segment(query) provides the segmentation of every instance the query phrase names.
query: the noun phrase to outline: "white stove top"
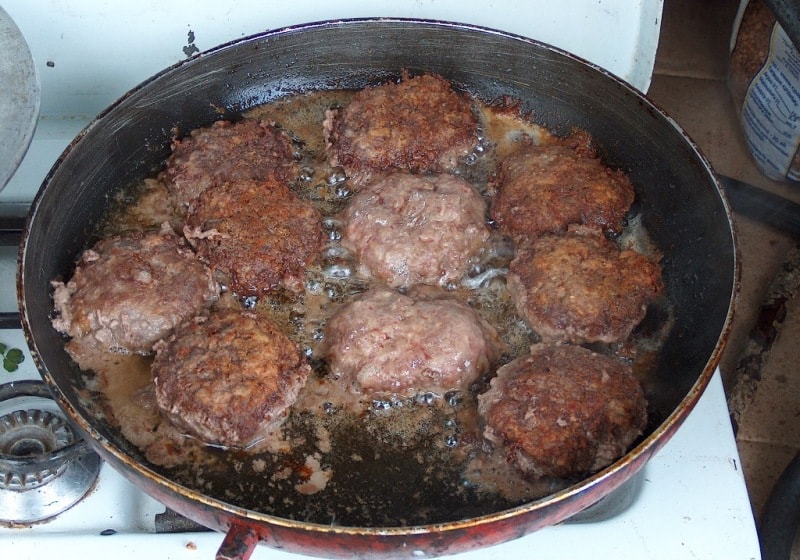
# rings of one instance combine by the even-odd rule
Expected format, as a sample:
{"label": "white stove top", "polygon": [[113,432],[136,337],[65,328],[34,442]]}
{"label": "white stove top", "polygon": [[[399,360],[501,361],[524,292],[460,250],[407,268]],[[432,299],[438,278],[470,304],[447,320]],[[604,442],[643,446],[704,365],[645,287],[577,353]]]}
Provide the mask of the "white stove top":
{"label": "white stove top", "polygon": [[[133,86],[198,49],[202,51],[229,40],[268,29],[320,19],[368,16],[424,17],[478,24],[530,36],[569,50],[613,72],[645,92],[653,69],[663,0],[535,0],[531,2],[448,0],[366,2],[347,0],[322,4],[312,1],[243,0],[228,4],[184,0],[127,2],[43,0],[6,0],[2,5],[28,40],[41,81],[41,114],[31,146],[19,169],[0,195],[0,216],[22,214],[57,157],[92,117]],[[637,559],[702,559],[753,560],[760,558],[757,536],[718,372],[684,425],[628,487],[628,492],[608,499],[605,507],[579,521],[546,528],[524,538],[476,552],[456,556],[460,559]],[[129,558],[212,558],[224,536],[210,532],[155,534],[155,518],[165,507],[145,495],[104,464],[96,486],[83,501],[53,520],[27,528],[0,528],[0,558],[61,558],[65,560],[113,556],[118,560]],[[15,311],[15,248],[0,247],[0,311]],[[0,372],[0,383],[39,377],[28,353],[18,373]],[[0,330],[0,342],[13,347],[26,347],[20,330]],[[252,557],[293,560],[303,557],[259,546]]]}

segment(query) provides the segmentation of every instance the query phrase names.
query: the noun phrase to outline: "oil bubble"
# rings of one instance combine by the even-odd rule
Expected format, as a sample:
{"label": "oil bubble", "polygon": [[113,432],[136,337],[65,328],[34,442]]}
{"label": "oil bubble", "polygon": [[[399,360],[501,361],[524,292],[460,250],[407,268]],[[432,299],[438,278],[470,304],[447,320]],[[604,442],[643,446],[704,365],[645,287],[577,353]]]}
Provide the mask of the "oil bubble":
{"label": "oil bubble", "polygon": [[452,407],[456,407],[463,403],[463,396],[460,391],[450,391],[444,394],[445,401]]}
{"label": "oil bubble", "polygon": [[289,321],[292,325],[298,326],[303,324],[305,318],[305,314],[301,311],[297,310],[292,310],[289,315]]}
{"label": "oil bubble", "polygon": [[318,295],[322,293],[324,288],[324,279],[321,275],[313,274],[309,273],[306,278],[305,287],[308,294],[314,295]]}
{"label": "oil bubble", "polygon": [[347,185],[342,184],[337,186],[336,191],[336,197],[340,199],[344,199],[350,196],[352,193],[351,189]]}
{"label": "oil bubble", "polygon": [[335,302],[340,301],[346,296],[345,292],[342,287],[336,284],[331,283],[327,283],[325,286],[324,291],[328,299]]}
{"label": "oil bubble", "polygon": [[344,279],[349,278],[352,274],[352,268],[348,264],[344,263],[333,263],[322,270],[326,277],[336,279]]}
{"label": "oil bubble", "polygon": [[331,172],[326,178],[326,181],[329,186],[334,186],[339,185],[345,182],[347,178],[346,174],[342,168],[334,168]]}
{"label": "oil bubble", "polygon": [[389,410],[392,408],[392,404],[389,400],[385,400],[373,399],[372,404],[372,408],[375,410]]}
{"label": "oil bubble", "polygon": [[314,173],[314,169],[311,167],[303,167],[300,172],[299,179],[302,182],[307,184],[313,181]]}
{"label": "oil bubble", "polygon": [[329,217],[324,218],[322,222],[323,227],[330,230],[339,229],[343,226],[343,222],[339,219],[334,217]]}

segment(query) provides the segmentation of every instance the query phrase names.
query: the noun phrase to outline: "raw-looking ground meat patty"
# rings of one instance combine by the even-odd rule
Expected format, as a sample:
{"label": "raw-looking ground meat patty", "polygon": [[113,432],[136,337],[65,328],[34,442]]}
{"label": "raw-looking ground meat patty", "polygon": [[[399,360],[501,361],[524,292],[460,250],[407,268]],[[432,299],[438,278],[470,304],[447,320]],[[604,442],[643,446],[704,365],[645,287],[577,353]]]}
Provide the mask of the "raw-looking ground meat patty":
{"label": "raw-looking ground meat patty", "polygon": [[528,475],[562,477],[581,476],[605,467],[624,454],[630,445],[642,434],[647,422],[647,403],[640,383],[628,365],[610,357],[593,353],[583,347],[568,345],[534,345],[530,355],[520,357],[500,368],[488,391],[479,396],[479,411],[485,423],[484,436],[492,443],[506,447],[507,459]]}
{"label": "raw-looking ground meat patty", "polygon": [[291,137],[273,123],[257,119],[244,119],[238,122],[218,121],[210,126],[193,130],[186,138],[173,140],[172,152],[161,175],[172,195],[177,208],[184,211],[191,201],[210,186],[230,182],[267,179],[273,177],[282,182],[289,182],[297,178],[299,171],[294,155],[295,151]]}
{"label": "raw-looking ground meat patty", "polygon": [[648,305],[658,297],[663,289],[660,266],[643,255],[631,249],[620,250],[615,244],[599,234],[571,231],[562,235],[549,234],[521,244],[509,267],[508,288],[518,311],[531,328],[547,341],[566,341],[575,343],[596,342],[612,343],[625,340],[644,317]]}
{"label": "raw-looking ground meat patty", "polygon": [[316,256],[325,239],[319,212],[285,185],[273,179],[266,182],[250,181],[224,184],[204,191],[189,208],[184,233],[197,251],[199,258],[210,266],[233,292],[240,296],[259,296],[283,287],[295,292],[302,292],[305,269]]}
{"label": "raw-looking ground meat patty", "polygon": [[467,97],[454,91],[449,82],[440,76],[428,74],[415,77],[406,77],[396,83],[388,83],[360,90],[344,108],[327,111],[324,126],[327,152],[331,166],[341,166],[354,185],[363,185],[374,175],[387,171],[400,170],[418,173],[450,171],[477,147],[478,141],[478,120]]}
{"label": "raw-looking ground meat patty", "polygon": [[209,316],[199,316],[178,326],[172,336],[157,345],[152,369],[157,407],[175,425],[207,443],[231,447],[245,447],[256,442],[269,432],[280,426],[308,377],[310,368],[294,343],[270,321],[262,317],[232,309],[214,310]]}
{"label": "raw-looking ground meat patty", "polygon": [[535,236],[550,232],[563,232],[572,224],[588,225],[614,232],[621,231],[622,222],[634,199],[634,188],[624,172],[612,170],[603,164],[590,145],[591,141],[587,133],[577,132],[567,138],[542,145],[527,142],[516,152],[505,159],[501,165],[498,192],[492,205],[492,215],[501,231],[514,237]]}
{"label": "raw-looking ground meat patty", "polygon": [[384,281],[391,287],[404,288],[420,283],[443,285],[459,280],[484,247],[490,233],[486,223],[486,204],[481,195],[466,181],[451,175],[436,175],[420,176],[403,173],[396,173],[368,185],[354,197],[342,215],[345,224],[342,243],[356,254],[359,264],[359,273],[367,277],[375,277]]}
{"label": "raw-looking ground meat patty", "polygon": [[429,392],[439,395],[451,390],[464,390],[489,368],[496,357],[497,337],[493,328],[483,321],[475,311],[466,304],[444,296],[439,299],[427,297],[417,300],[384,287],[379,287],[366,292],[342,307],[327,322],[324,335],[323,349],[331,374],[354,393],[368,395],[377,393],[409,396]]}
{"label": "raw-looking ground meat patty", "polygon": [[72,278],[66,283],[53,281],[55,313],[53,324],[57,330],[76,339],[84,339],[95,346],[109,351],[149,353],[155,342],[167,335],[179,323],[219,299],[219,287],[209,269],[198,260],[182,238],[177,237],[169,226],[165,225],[161,230],[131,232],[103,239],[80,255]]}

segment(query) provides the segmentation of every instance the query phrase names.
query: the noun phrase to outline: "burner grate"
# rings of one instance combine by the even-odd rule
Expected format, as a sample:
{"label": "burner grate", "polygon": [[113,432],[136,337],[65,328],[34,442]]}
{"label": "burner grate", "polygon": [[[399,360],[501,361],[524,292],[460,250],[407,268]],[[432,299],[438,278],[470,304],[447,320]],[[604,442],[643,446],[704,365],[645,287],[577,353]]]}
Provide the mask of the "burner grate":
{"label": "burner grate", "polygon": [[[22,381],[0,385],[0,523],[14,526],[41,522],[52,518],[78,503],[95,484],[102,461],[88,446],[85,441],[77,437],[58,409],[44,383],[37,381]],[[25,398],[27,407],[18,409],[18,403]]]}
{"label": "burner grate", "polygon": [[[40,458],[44,457],[66,447],[76,441],[73,432],[62,418],[48,411],[35,409],[31,410],[18,410],[0,417],[0,453],[18,458],[33,466],[40,462]],[[52,467],[22,469],[15,472],[0,472],[0,489],[22,491],[29,490],[50,482],[62,474],[67,467],[66,463]]]}

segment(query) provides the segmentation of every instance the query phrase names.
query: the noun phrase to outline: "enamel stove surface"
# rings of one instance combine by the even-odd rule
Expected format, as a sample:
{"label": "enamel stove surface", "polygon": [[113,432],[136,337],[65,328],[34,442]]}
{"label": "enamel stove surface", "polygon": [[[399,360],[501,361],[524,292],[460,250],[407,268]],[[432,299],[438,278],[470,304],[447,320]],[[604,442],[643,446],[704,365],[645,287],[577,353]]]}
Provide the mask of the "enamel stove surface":
{"label": "enamel stove surface", "polygon": [[[189,1],[116,3],[98,1],[13,0],[2,3],[29,43],[41,82],[41,110],[37,128],[25,159],[0,196],[0,218],[24,215],[32,197],[60,153],[94,116],[130,88],[181,59],[233,39],[274,28],[323,19],[375,16],[421,17],[477,24],[532,37],[559,46],[603,67],[645,92],[650,83],[660,25],[662,0],[537,0],[524,4],[504,1],[390,1],[379,3],[347,0],[322,4],[308,0],[287,2],[245,0],[228,4]],[[538,531],[522,539],[451,558],[464,559],[672,559],[689,558],[747,560],[760,558],[756,533],[720,378],[718,372],[691,414],[670,442],[623,488],[569,522]],[[166,508],[137,489],[104,463],[96,481],[83,500],[49,521],[15,527],[0,527],[0,558],[30,559],[137,558],[213,558],[224,535],[196,529],[164,514]],[[15,313],[16,246],[0,246],[0,328],[0,342],[10,347],[26,348],[22,331],[2,321],[4,312]],[[0,370],[0,383],[40,378],[26,349],[24,362],[15,374]],[[294,560],[301,556],[259,546],[251,557]]]}

